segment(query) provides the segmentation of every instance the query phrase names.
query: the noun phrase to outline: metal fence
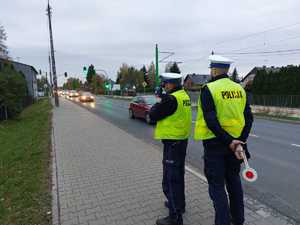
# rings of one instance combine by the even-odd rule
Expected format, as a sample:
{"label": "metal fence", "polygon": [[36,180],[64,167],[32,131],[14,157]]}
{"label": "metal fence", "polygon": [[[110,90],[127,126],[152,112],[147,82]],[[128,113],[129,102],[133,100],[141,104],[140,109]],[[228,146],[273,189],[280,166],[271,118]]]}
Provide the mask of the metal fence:
{"label": "metal fence", "polygon": [[[254,105],[267,106],[283,107],[290,108],[300,108],[300,95],[253,95],[249,93],[247,93],[250,101],[250,104]],[[200,92],[193,92],[189,91],[188,93],[190,97],[192,103],[197,104],[198,99],[200,94]]]}
{"label": "metal fence", "polygon": [[253,95],[249,98],[251,99],[251,104],[255,105],[268,106],[284,107],[291,108],[300,108],[300,95],[285,95],[287,96],[281,95]]}

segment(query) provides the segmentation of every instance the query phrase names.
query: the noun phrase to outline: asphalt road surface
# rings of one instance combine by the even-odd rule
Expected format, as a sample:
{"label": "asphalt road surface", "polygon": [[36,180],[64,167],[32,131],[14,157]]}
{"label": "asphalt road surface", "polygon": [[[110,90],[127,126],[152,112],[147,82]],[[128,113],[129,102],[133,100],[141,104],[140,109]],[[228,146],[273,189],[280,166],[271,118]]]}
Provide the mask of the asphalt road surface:
{"label": "asphalt road surface", "polygon": [[[253,167],[257,170],[259,176],[257,181],[252,184],[244,182],[245,193],[256,199],[300,223],[300,124],[295,124],[271,121],[262,119],[255,119],[252,131],[248,141],[249,148],[252,158],[249,163]],[[130,119],[128,115],[128,109],[129,101],[125,100],[119,100],[102,97],[96,97],[96,103],[78,103],[129,133],[149,143],[156,145],[161,146],[161,143],[153,139],[153,131],[154,127],[145,123],[145,121],[137,119]],[[203,173],[203,148],[201,142],[195,142],[191,138],[188,147],[187,161]],[[193,121],[197,113],[193,110]]]}

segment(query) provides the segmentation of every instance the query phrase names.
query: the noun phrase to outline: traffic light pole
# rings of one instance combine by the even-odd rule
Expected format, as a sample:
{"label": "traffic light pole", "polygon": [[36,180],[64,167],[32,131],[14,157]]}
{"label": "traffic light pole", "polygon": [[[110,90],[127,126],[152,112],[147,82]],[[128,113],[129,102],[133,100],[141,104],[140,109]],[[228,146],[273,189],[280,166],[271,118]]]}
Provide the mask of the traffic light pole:
{"label": "traffic light pole", "polygon": [[155,73],[156,71],[155,76],[155,82],[157,88],[159,86],[158,82],[159,82],[159,61],[158,56],[159,58],[158,53],[158,44],[156,44],[155,53],[156,68]]}
{"label": "traffic light pole", "polygon": [[49,4],[49,0],[48,0],[47,15],[48,15],[49,27],[50,41],[51,59],[52,69],[53,77],[54,91],[55,103],[56,107],[59,107],[59,102],[57,86],[57,78],[56,73],[55,58],[54,54],[53,37],[52,32],[51,15],[51,8]]}

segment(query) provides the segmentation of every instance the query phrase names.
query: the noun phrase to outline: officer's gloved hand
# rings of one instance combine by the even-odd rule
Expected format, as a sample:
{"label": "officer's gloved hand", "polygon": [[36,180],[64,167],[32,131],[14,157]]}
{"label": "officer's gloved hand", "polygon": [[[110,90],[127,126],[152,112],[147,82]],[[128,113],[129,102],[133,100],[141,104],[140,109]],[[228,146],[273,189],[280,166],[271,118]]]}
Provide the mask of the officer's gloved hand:
{"label": "officer's gloved hand", "polygon": [[162,97],[163,93],[163,89],[160,85],[160,87],[156,87],[155,90],[155,95],[160,98]]}

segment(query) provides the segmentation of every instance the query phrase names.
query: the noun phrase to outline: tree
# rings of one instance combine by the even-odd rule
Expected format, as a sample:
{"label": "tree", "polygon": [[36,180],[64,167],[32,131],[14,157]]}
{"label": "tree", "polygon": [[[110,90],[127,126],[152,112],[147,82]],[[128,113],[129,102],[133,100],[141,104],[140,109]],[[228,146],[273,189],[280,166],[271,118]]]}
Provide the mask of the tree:
{"label": "tree", "polygon": [[235,67],[231,77],[232,81],[237,82],[239,82],[238,77],[238,73]]}
{"label": "tree", "polygon": [[104,94],[105,90],[105,84],[106,78],[102,75],[95,74],[97,75],[93,76],[92,85],[92,92],[95,94]]}
{"label": "tree", "polygon": [[81,89],[82,85],[82,83],[80,79],[79,78],[75,78],[71,77],[69,78],[68,78],[66,83],[63,84],[63,89],[74,90],[76,90]]}
{"label": "tree", "polygon": [[181,73],[180,69],[179,68],[177,63],[175,62],[168,68],[166,68],[166,72],[177,73]]}
{"label": "tree", "polygon": [[148,85],[149,83],[147,75],[147,70],[144,64],[143,66],[140,70],[143,74],[144,80]]}
{"label": "tree", "polygon": [[143,86],[142,84],[144,80],[144,75],[142,71],[137,69],[136,68],[132,66],[128,66],[127,64],[123,63],[118,72],[117,79],[118,82],[124,90],[124,88],[132,89],[135,87],[138,91],[141,90],[143,90]]}
{"label": "tree", "polygon": [[8,58],[8,49],[6,45],[5,44],[6,39],[7,41],[7,36],[4,28],[1,24],[0,27],[0,58]]}
{"label": "tree", "polygon": [[2,63],[4,64],[0,66],[0,105],[2,105],[7,108],[9,118],[10,117],[14,117],[18,115],[22,110],[24,106],[25,100],[28,95],[27,85],[24,74],[17,72],[14,68],[12,64],[8,63]]}
{"label": "tree", "polygon": [[93,84],[92,83],[93,78],[96,74],[96,72],[93,65],[91,64],[88,68],[87,76],[86,78],[89,85]]}
{"label": "tree", "polygon": [[[45,95],[48,95],[48,90],[49,92],[48,88],[49,86],[47,78],[45,76],[41,76],[41,78],[38,78],[37,81],[37,87],[39,91],[43,91],[47,94]],[[45,89],[46,84],[47,86]]]}
{"label": "tree", "polygon": [[267,71],[266,68],[257,70],[255,78],[254,77],[252,88],[253,94],[260,95],[300,95],[300,66],[287,66],[279,69],[275,69]]}
{"label": "tree", "polygon": [[154,89],[156,85],[156,81],[155,76],[156,76],[155,71],[155,66],[153,62],[152,61],[148,68],[147,78],[148,82],[148,84],[150,87],[150,89],[154,90]]}

